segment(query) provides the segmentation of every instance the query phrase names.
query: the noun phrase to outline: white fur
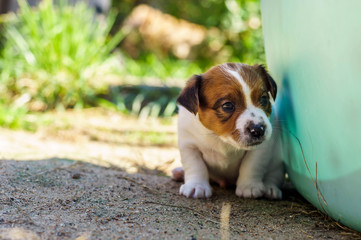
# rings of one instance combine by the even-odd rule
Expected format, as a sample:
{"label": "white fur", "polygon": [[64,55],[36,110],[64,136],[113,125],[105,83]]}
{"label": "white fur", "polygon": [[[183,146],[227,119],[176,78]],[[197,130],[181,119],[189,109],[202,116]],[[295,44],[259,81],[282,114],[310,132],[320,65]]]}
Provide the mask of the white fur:
{"label": "white fur", "polygon": [[[269,139],[272,133],[272,127],[270,122],[266,114],[261,108],[255,107],[251,99],[251,90],[242,77],[238,72],[225,67],[222,68],[226,75],[227,73],[233,76],[239,82],[242,87],[242,91],[244,96],[245,96],[245,100],[247,108],[238,118],[236,122],[236,128],[242,133],[244,132],[248,122],[252,121],[255,124],[263,123],[266,127],[265,136],[265,140]],[[222,139],[229,143],[237,148],[249,149],[253,149],[253,147],[242,146],[240,143],[244,142],[245,139],[240,139],[240,142],[235,142],[231,137],[227,136],[228,137],[222,136]],[[241,137],[243,136],[245,135],[241,135]]]}
{"label": "white fur", "polygon": [[[272,128],[267,126],[269,138],[260,145],[256,149],[249,151],[242,150],[232,138],[228,137],[220,137],[210,130],[204,127],[197,116],[194,115],[182,106],[179,106],[178,137],[178,141],[184,173],[184,178],[185,182],[180,189],[180,194],[190,197],[199,198],[207,198],[211,196],[212,190],[209,181],[210,179],[218,182],[225,180],[230,183],[236,183],[236,195],[241,197],[250,198],[257,198],[263,196],[273,199],[280,199],[282,194],[279,188],[283,181],[284,175],[282,161],[280,154],[279,145],[277,140],[278,136],[274,133],[271,138]],[[237,119],[237,128],[241,128],[243,119],[246,115]],[[262,116],[262,114],[255,114],[255,116]],[[254,110],[250,110],[256,113],[258,112]]]}
{"label": "white fur", "polygon": [[253,105],[250,94],[251,92],[250,88],[248,86],[243,79],[241,75],[237,72],[227,68],[225,68],[225,71],[232,75],[232,76],[236,78],[241,85],[242,86],[242,90],[244,94],[247,106],[253,106]]}
{"label": "white fur", "polygon": [[[247,123],[251,121],[255,124],[263,123],[266,127],[265,134],[264,132],[265,140],[269,140],[272,134],[272,126],[267,116],[262,109],[253,106],[248,108],[237,118],[236,123],[236,127],[241,133],[245,132],[245,128],[247,127]],[[241,135],[240,143],[237,144],[239,145],[246,139],[241,139],[243,138],[241,137],[245,135]],[[253,149],[253,147],[249,148],[250,147],[243,146],[244,149]]]}

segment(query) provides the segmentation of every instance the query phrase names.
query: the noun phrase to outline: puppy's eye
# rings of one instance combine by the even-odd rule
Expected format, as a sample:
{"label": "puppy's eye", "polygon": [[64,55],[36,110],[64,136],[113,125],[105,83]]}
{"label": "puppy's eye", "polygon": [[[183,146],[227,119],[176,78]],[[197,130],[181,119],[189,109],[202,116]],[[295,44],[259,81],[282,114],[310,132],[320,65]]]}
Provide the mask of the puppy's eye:
{"label": "puppy's eye", "polygon": [[235,109],[235,108],[234,104],[230,102],[227,102],[223,104],[222,107],[223,111],[230,113],[234,111]]}
{"label": "puppy's eye", "polygon": [[268,103],[268,100],[269,102],[268,96],[264,95],[262,96],[261,96],[260,100],[260,104],[264,107],[266,107]]}

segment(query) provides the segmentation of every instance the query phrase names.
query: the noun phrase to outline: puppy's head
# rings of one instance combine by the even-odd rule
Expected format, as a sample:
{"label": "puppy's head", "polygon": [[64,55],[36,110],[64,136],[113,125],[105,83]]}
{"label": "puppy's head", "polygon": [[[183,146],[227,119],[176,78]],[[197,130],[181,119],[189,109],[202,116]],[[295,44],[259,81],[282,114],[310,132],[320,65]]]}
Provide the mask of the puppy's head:
{"label": "puppy's head", "polygon": [[190,79],[178,98],[178,103],[194,114],[199,116],[199,119],[204,126],[214,132],[224,141],[239,149],[251,149],[256,146],[269,139],[272,133],[272,127],[269,119],[272,110],[271,105],[270,98],[276,99],[277,89],[276,84],[272,78],[261,65],[250,66],[239,63],[227,63],[213,67],[205,73],[201,75],[195,75]]}

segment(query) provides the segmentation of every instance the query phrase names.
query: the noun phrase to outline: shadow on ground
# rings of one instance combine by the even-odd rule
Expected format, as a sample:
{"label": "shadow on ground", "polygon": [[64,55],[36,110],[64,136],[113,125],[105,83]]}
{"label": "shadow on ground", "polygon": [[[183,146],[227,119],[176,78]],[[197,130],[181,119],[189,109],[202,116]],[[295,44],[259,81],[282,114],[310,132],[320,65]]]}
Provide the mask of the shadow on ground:
{"label": "shadow on ground", "polygon": [[283,201],[270,201],[265,199],[253,200],[241,199],[235,196],[233,189],[220,189],[214,185],[214,195],[209,199],[188,199],[177,194],[181,183],[172,181],[169,177],[159,176],[161,172],[149,174],[140,173],[130,174],[119,168],[113,167],[107,168],[84,162],[58,158],[29,161],[0,160],[0,239],[220,239],[327,239],[348,239],[361,237],[356,233],[341,229],[336,224],[322,215],[309,204],[292,188],[285,188]]}

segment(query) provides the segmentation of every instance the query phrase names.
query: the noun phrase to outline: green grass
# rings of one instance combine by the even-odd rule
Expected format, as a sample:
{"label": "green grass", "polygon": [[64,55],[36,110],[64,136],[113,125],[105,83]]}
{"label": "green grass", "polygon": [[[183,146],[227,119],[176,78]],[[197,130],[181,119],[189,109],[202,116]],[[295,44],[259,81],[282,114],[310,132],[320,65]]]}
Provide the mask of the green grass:
{"label": "green grass", "polygon": [[51,124],[53,121],[51,117],[45,114],[37,113],[36,112],[30,113],[25,106],[13,106],[15,105],[10,106],[2,104],[0,104],[0,126],[12,129],[23,129],[29,131],[36,131],[41,124],[43,126]]}
{"label": "green grass", "polygon": [[96,75],[105,74],[103,64],[110,59],[110,53],[123,37],[121,31],[109,39],[109,33],[115,18],[112,14],[103,22],[96,19],[93,11],[83,3],[78,3],[73,7],[63,0],[56,7],[52,0],[45,0],[40,4],[38,9],[33,9],[29,7],[25,0],[19,0],[20,12],[6,23],[4,27],[4,46],[0,56],[0,100],[5,104],[9,104],[27,94],[29,107],[36,105],[41,111],[58,107],[81,107],[94,100],[96,94],[105,90],[105,86],[98,82],[92,82]]}

